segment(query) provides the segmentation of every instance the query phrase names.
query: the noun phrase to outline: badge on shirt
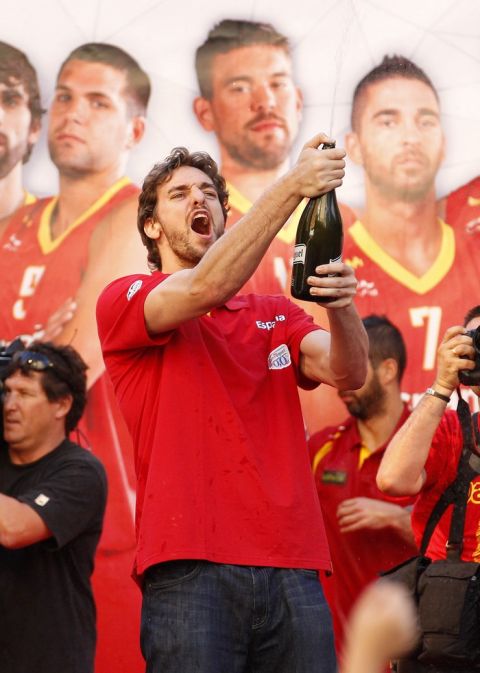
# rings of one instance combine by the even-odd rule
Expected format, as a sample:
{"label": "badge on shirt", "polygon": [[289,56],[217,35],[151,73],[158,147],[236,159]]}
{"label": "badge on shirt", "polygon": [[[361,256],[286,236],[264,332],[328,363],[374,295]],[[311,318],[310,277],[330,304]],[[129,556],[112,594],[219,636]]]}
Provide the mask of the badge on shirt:
{"label": "badge on shirt", "polygon": [[41,492],[35,499],[34,501],[37,505],[42,507],[46,505],[49,502],[50,498]]}
{"label": "badge on shirt", "polygon": [[321,480],[323,483],[327,483],[341,485],[346,483],[347,479],[347,472],[338,470],[325,470],[322,474]]}
{"label": "badge on shirt", "polygon": [[282,344],[269,353],[268,359],[268,370],[276,370],[285,368],[291,366],[291,358],[289,350],[287,344]]}
{"label": "badge on shirt", "polygon": [[130,301],[135,294],[139,291],[143,284],[141,280],[135,280],[130,286],[127,293],[127,300]]}

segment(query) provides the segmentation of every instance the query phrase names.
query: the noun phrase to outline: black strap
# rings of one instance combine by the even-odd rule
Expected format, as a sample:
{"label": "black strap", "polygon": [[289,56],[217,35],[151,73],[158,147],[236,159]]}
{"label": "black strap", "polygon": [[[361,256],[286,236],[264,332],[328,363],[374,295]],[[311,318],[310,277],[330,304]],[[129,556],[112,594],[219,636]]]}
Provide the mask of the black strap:
{"label": "black strap", "polygon": [[480,456],[477,451],[477,447],[480,446],[480,433],[478,429],[478,414],[474,414],[472,419],[468,405],[462,398],[458,389],[458,399],[457,414],[461,425],[463,440],[463,446],[458,465],[456,478],[444,491],[435,505],[426,524],[420,547],[420,554],[425,554],[432,535],[441,518],[449,505],[454,504],[447,546],[447,559],[454,561],[460,560],[463,544],[463,536],[469,485],[473,478],[480,473]]}

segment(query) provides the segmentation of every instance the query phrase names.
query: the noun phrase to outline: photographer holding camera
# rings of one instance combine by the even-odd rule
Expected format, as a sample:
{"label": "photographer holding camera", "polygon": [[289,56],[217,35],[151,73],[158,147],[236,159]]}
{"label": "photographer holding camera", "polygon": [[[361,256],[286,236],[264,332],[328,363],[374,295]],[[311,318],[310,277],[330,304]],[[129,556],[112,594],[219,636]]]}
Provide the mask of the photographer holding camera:
{"label": "photographer holding camera", "polygon": [[3,407],[3,433],[0,454],[0,666],[2,673],[24,673],[29,670],[38,673],[93,673],[96,635],[95,608],[90,581],[95,551],[101,531],[106,500],[106,479],[103,467],[96,457],[68,439],[68,435],[76,426],[84,410],[86,399],[86,364],[72,347],[35,342],[26,350],[20,348],[12,353],[2,351],[0,376]]}
{"label": "photographer holding camera", "polygon": [[[447,329],[437,352],[437,373],[432,387],[428,389],[406,422],[393,437],[385,453],[377,474],[377,486],[390,495],[418,495],[412,514],[412,523],[417,545],[421,541],[429,516],[442,495],[456,478],[462,453],[465,445],[461,422],[456,411],[446,408],[452,394],[460,383],[471,386],[472,392],[480,398],[480,305],[476,305],[467,313],[463,326],[453,326]],[[472,468],[476,465],[473,476],[466,481],[466,504],[463,531],[463,544],[459,545],[462,561],[480,563],[480,476],[478,468],[479,440],[479,414],[472,416],[474,445]],[[451,508],[436,526],[425,555],[434,561],[449,558],[454,546],[446,544],[450,537]],[[446,671],[452,673],[452,667],[425,667],[416,661],[414,671]],[[438,622],[448,617],[439,613]]]}

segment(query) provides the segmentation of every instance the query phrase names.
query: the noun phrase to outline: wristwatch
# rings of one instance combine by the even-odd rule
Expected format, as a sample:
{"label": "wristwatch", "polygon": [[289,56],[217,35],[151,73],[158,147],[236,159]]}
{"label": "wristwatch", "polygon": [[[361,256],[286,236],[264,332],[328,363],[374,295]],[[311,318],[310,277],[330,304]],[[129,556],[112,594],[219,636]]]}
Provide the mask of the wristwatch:
{"label": "wristwatch", "polygon": [[437,392],[437,391],[430,387],[424,392],[427,394],[431,395],[440,399],[448,404],[450,401],[450,397],[441,393]]}

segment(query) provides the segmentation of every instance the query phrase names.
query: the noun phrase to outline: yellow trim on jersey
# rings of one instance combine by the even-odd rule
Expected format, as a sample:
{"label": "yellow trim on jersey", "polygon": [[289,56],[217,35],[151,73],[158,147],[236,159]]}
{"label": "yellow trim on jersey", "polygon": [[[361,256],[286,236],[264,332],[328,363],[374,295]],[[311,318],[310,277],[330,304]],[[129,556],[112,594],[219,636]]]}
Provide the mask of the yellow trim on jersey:
{"label": "yellow trim on jersey", "polygon": [[365,461],[371,456],[372,452],[368,447],[362,444],[359,451],[358,460],[358,470],[361,470]]}
{"label": "yellow trim on jersey", "polygon": [[342,434],[338,430],[333,436],[333,438],[325,443],[317,452],[314,457],[312,463],[312,470],[314,474],[317,469],[319,464],[325,457],[333,448],[335,440]]}
{"label": "yellow trim on jersey", "polygon": [[37,201],[37,197],[29,192],[25,190],[24,191],[24,198],[23,205],[29,205]]}
{"label": "yellow trim on jersey", "polygon": [[468,198],[468,206],[474,207],[480,205],[480,198],[477,198],[470,196]]}
{"label": "yellow trim on jersey", "polygon": [[475,549],[472,554],[472,560],[476,562],[480,562],[480,522],[477,527],[476,534],[476,539],[477,543]]}
{"label": "yellow trim on jersey", "polygon": [[226,185],[229,195],[229,204],[243,215],[247,213],[250,208],[251,208],[252,204],[247,198],[243,196],[235,186],[228,181]]}
{"label": "yellow trim on jersey", "polygon": [[128,177],[122,177],[116,182],[98,199],[64,231],[61,235],[54,239],[51,236],[51,218],[58,201],[58,197],[56,197],[48,204],[42,213],[38,229],[38,241],[43,254],[47,254],[57,249],[68,235],[107,203],[114,195],[131,182]]}
{"label": "yellow trim on jersey", "polygon": [[[283,228],[275,236],[288,245],[294,243],[297,229],[300,218],[307,200],[305,198],[295,210],[287,221]],[[229,182],[227,182],[227,189],[229,193],[229,204],[243,215],[247,213],[253,205],[251,201],[241,194],[237,188]]]}
{"label": "yellow trim on jersey", "polygon": [[440,282],[450,270],[455,258],[455,238],[453,229],[443,221],[439,220],[441,228],[441,246],[438,256],[430,268],[423,276],[419,277],[407,270],[397,261],[382,249],[366,230],[358,219],[348,230],[355,242],[362,252],[394,279],[415,293],[421,295],[426,294]]}

